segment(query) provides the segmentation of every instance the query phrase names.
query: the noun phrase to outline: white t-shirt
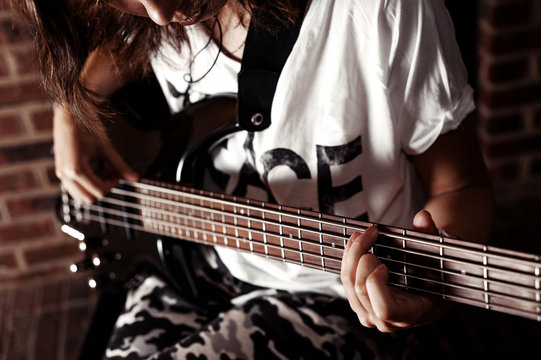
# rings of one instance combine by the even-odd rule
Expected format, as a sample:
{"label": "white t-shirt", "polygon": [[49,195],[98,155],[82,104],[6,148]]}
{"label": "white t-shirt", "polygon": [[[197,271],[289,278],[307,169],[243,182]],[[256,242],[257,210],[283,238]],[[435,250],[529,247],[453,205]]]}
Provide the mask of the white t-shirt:
{"label": "white t-shirt", "polygon": [[[313,210],[403,227],[411,227],[414,214],[421,209],[424,201],[413,166],[407,156],[422,153],[432,145],[439,135],[455,128],[474,108],[473,93],[455,39],[453,26],[442,0],[313,0],[307,12],[297,41],[282,71],[273,101],[271,126],[264,131],[252,133],[238,132],[227,140],[227,146],[217,147],[213,152],[214,166],[218,172],[228,176],[225,192]],[[258,285],[296,291],[315,291],[344,295],[338,276],[224,248],[217,248],[218,255],[235,277]],[[198,26],[189,29],[193,52],[185,50],[180,55],[165,45],[160,56],[153,57],[152,64],[172,111],[180,111],[187,84],[183,78],[192,55],[207,43],[208,37]],[[221,54],[215,66],[205,78],[191,86],[191,100],[195,101],[207,94],[236,92],[239,63]],[[198,55],[192,66],[192,78],[196,79],[208,70],[216,57],[217,49],[214,44]],[[252,175],[239,177],[241,170]]]}

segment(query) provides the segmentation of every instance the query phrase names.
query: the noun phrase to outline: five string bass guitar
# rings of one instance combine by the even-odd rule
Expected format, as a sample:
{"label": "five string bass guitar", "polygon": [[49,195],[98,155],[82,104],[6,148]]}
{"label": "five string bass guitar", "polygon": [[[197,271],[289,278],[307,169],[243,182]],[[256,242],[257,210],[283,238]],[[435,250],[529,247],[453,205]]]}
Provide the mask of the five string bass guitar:
{"label": "five string bass guitar", "polygon": [[[252,254],[332,273],[339,274],[342,255],[347,241],[354,231],[362,232],[372,225],[377,225],[381,234],[372,250],[390,270],[390,284],[407,290],[436,296],[452,301],[541,321],[541,256],[478,244],[441,236],[430,235],[396,227],[370,223],[317,212],[216,193],[182,185],[177,181],[195,183],[206,155],[196,155],[201,147],[208,149],[229,131],[237,131],[235,124],[235,99],[226,97],[205,100],[195,105],[204,113],[203,117],[193,107],[174,122],[185,127],[179,131],[187,141],[175,142],[180,149],[166,149],[169,155],[176,152],[178,158],[168,159],[178,165],[176,173],[177,182],[165,180],[142,180],[138,182],[121,181],[111,192],[94,204],[84,205],[74,202],[66,192],[62,194],[59,213],[64,223],[61,229],[79,240],[85,255],[80,263],[72,265],[72,271],[84,269],[91,273],[90,286],[109,287],[125,283],[141,263],[151,264],[165,275],[174,273],[178,265],[173,257],[173,247],[181,241],[212,246],[224,246]],[[201,118],[212,117],[212,125],[205,125]],[[164,133],[174,138],[182,135],[169,130]],[[155,162],[161,170],[167,165],[165,160]],[[208,127],[215,129],[213,135],[203,135]],[[185,131],[190,131],[194,136],[187,139]]]}

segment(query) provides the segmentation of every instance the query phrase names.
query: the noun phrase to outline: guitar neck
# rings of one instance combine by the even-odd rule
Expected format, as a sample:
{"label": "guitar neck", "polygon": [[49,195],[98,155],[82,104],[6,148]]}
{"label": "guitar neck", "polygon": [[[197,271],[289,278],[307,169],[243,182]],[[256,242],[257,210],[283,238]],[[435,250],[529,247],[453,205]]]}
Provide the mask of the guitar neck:
{"label": "guitar neck", "polygon": [[430,235],[409,230],[301,209],[204,191],[178,185],[144,180],[140,182],[123,182],[97,204],[71,210],[66,215],[185,240],[213,246],[223,246],[269,258],[332,273],[339,274],[343,252],[349,237],[355,232],[363,232],[372,225],[377,226],[380,234],[378,241],[371,250],[390,270],[390,284],[411,291],[435,295],[445,299],[541,321],[541,258],[536,255],[477,244],[446,237]]}

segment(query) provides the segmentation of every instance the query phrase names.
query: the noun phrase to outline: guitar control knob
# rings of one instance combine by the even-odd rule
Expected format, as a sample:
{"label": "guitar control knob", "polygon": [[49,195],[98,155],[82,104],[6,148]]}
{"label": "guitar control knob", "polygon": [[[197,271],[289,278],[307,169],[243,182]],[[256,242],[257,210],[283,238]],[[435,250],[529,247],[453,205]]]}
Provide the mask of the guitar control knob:
{"label": "guitar control knob", "polygon": [[[107,247],[109,245],[109,241],[105,238],[99,237],[92,237],[80,242],[79,247],[82,251],[84,251],[88,249],[91,250],[99,249]],[[84,242],[84,249],[82,248],[81,247]]]}
{"label": "guitar control knob", "polygon": [[99,256],[97,255],[93,255],[91,260],[92,264],[94,267],[98,267],[100,266],[102,262]]}

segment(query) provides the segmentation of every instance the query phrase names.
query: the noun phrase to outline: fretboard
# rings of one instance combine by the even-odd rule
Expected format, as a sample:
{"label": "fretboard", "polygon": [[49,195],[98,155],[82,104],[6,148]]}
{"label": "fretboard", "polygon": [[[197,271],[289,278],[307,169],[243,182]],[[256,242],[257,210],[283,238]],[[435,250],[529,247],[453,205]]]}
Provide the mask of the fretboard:
{"label": "fretboard", "polygon": [[348,218],[209,192],[173,184],[145,180],[141,182],[123,182],[97,204],[73,208],[71,216],[213,246],[223,246],[252,254],[332,273],[339,274],[343,252],[349,237],[355,232],[363,232],[370,226],[377,226],[380,233],[377,243],[371,250],[391,270],[390,284],[411,291],[434,295],[450,300],[541,321],[541,260],[537,255],[503,249],[440,236],[430,235],[396,227],[370,223]]}

